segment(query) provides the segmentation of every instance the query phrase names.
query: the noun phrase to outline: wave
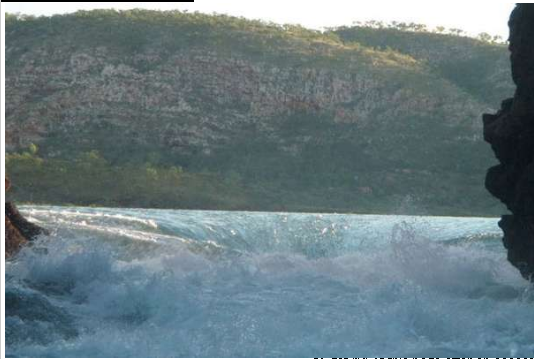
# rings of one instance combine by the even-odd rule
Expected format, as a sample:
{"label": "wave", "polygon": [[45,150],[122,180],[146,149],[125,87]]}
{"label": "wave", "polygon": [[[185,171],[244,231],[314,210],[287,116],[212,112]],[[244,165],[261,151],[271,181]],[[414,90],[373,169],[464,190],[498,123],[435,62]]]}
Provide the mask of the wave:
{"label": "wave", "polygon": [[83,209],[52,207],[26,207],[25,213],[48,225],[57,224],[53,236],[41,239],[6,265],[6,352],[8,356],[59,357],[280,357],[380,356],[425,354],[463,356],[475,353],[490,356],[531,355],[534,345],[533,290],[506,261],[495,219],[414,218],[399,217],[143,210]]}

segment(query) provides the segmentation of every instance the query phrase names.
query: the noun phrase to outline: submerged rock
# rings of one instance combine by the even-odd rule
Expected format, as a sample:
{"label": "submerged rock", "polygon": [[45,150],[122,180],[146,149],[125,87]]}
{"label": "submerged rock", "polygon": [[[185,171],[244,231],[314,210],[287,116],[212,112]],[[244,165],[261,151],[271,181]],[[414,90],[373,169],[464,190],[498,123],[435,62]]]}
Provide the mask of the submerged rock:
{"label": "submerged rock", "polygon": [[514,97],[503,101],[501,109],[496,115],[484,114],[484,138],[490,144],[500,164],[489,169],[486,179],[486,188],[506,205],[512,214],[503,216],[499,224],[504,233],[504,244],[508,251],[508,260],[519,269],[524,277],[533,280],[534,270],[534,4],[518,4],[510,19],[510,45],[513,79],[517,87]]}
{"label": "submerged rock", "polygon": [[[48,233],[46,230],[30,222],[23,217],[13,203],[9,202],[5,204],[5,258],[9,258],[20,250],[20,248],[37,237],[39,235]],[[5,182],[5,190],[8,191],[10,187],[10,182],[6,177]]]}
{"label": "submerged rock", "polygon": [[32,293],[21,290],[11,288],[5,292],[6,322],[6,333],[5,337],[7,345],[14,345],[18,343],[34,343],[45,345],[54,340],[70,339],[78,335],[73,318],[62,308],[54,305],[44,296],[38,292]]}

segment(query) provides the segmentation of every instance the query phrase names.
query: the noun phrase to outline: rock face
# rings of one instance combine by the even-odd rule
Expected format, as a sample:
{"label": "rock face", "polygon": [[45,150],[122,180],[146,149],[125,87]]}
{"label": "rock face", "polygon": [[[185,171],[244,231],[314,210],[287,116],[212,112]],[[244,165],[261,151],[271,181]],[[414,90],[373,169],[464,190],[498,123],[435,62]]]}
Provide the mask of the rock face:
{"label": "rock face", "polygon": [[[129,163],[141,169],[148,165],[183,168],[186,173],[216,173],[250,199],[240,209],[280,210],[280,204],[291,210],[381,212],[397,211],[406,201],[413,202],[416,213],[480,215],[499,214],[503,208],[479,185],[493,158],[490,150],[482,140],[480,114],[497,110],[496,100],[513,94],[506,46],[455,36],[360,28],[323,33],[299,28],[277,26],[223,16],[141,11],[93,11],[50,17],[6,19],[6,150],[9,154],[24,152],[32,143],[38,146],[40,158],[73,161],[95,150],[114,167]],[[50,198],[33,198],[44,203],[88,203],[50,189]],[[25,178],[29,178],[23,156],[17,158]],[[19,186],[23,185],[12,166],[9,170]],[[138,205],[122,198],[115,201],[127,206]],[[183,203],[176,201],[163,206],[177,208]]]}
{"label": "rock face", "polygon": [[496,115],[484,115],[484,132],[485,140],[490,143],[500,164],[489,169],[486,179],[486,188],[506,205],[512,214],[503,216],[499,224],[504,232],[504,244],[508,251],[508,260],[519,269],[524,277],[533,280],[534,268],[534,4],[518,4],[510,19],[510,45],[513,81],[518,86],[514,97],[503,102],[501,110]]}
{"label": "rock face", "polygon": [[[47,231],[25,219],[19,212],[14,204],[9,202],[5,204],[5,258],[8,258],[17,253],[21,247],[27,244],[41,234],[46,234]],[[10,188],[10,183],[8,179],[5,179],[5,189],[6,191]]]}
{"label": "rock face", "polygon": [[22,236],[22,235],[10,220],[6,214],[5,219],[5,258],[9,258],[14,254],[24,245],[28,243],[28,240]]}

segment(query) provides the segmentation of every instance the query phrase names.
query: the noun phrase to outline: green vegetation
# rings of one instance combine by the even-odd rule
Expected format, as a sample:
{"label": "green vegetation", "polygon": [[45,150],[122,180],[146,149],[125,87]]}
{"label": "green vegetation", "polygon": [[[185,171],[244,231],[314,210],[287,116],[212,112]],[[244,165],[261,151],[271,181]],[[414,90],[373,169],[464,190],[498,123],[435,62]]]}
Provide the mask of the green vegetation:
{"label": "green vegetation", "polygon": [[[179,12],[95,10],[48,17],[6,15],[7,122],[16,132],[7,156],[6,169],[15,184],[12,196],[22,202],[133,207],[308,211],[375,213],[417,213],[451,215],[497,215],[504,210],[483,188],[485,171],[492,163],[491,151],[481,138],[480,113],[495,107],[513,91],[506,47],[500,39],[483,33],[476,39],[466,37],[459,29],[430,28],[417,24],[371,22],[319,32],[294,25],[280,25],[227,16]],[[128,68],[127,74],[103,76],[106,69]],[[10,99],[24,98],[19,107],[9,108]],[[105,89],[114,100],[95,96]],[[180,77],[171,77],[175,71],[188,71]],[[150,97],[156,105],[143,104]],[[340,100],[333,97],[336,87]],[[178,109],[181,100],[186,109]]]}
{"label": "green vegetation", "polygon": [[[241,163],[244,167],[222,173],[186,172],[181,167],[153,165],[149,163],[123,166],[112,165],[96,151],[82,153],[74,160],[44,159],[31,152],[34,145],[27,152],[7,154],[6,159],[6,169],[14,185],[8,196],[24,203],[147,208],[171,208],[225,210],[249,210],[314,212],[391,213],[443,215],[463,215],[498,214],[501,208],[486,195],[480,184],[483,179],[476,175],[470,176],[442,173],[446,180],[428,192],[428,183],[435,180],[435,174],[427,170],[367,170],[354,177],[348,168],[343,171],[325,172],[321,166],[330,158],[326,153],[323,159],[316,159],[311,153],[298,163],[287,158],[277,166],[274,159],[260,159],[259,165],[254,166],[252,162]],[[333,164],[332,168],[341,164]]]}
{"label": "green vegetation", "polygon": [[[463,30],[455,28],[446,28],[442,26],[438,26],[434,28],[428,28],[426,24],[410,23],[393,21],[389,23],[381,22],[383,21],[369,20],[371,21],[362,22],[358,21],[353,28],[360,29],[391,30],[402,32],[407,32],[429,34],[450,35],[455,38],[462,37],[468,38]],[[493,35],[484,32],[477,35],[476,39],[483,42],[491,44],[501,44],[504,42],[501,36]],[[333,28],[329,31],[336,31],[342,29],[347,29],[347,27],[341,27],[339,28]]]}
{"label": "green vegetation", "polygon": [[108,46],[123,55],[135,53],[154,46],[163,46],[169,54],[179,51],[209,48],[221,55],[243,54],[251,59],[289,66],[330,66],[334,65],[343,66],[348,58],[358,57],[361,62],[358,66],[374,66],[378,63],[395,66],[413,66],[417,63],[408,56],[395,52],[382,52],[354,43],[347,44],[341,41],[335,33],[312,30],[296,25],[280,25],[222,15],[209,15],[196,12],[133,10],[124,11],[108,10],[95,10],[91,11],[79,11],[73,14],[39,17],[8,15],[5,20],[11,36],[23,39],[27,48],[47,42],[54,47],[54,38],[64,46],[68,44],[74,50],[79,47]]}
{"label": "green vegetation", "polygon": [[484,33],[479,35],[477,39],[461,36],[463,32],[457,29],[446,30],[442,28],[430,31],[423,26],[415,24],[408,24],[377,25],[372,23],[353,27],[343,27],[329,30],[338,36],[345,43],[357,43],[374,49],[378,51],[386,49],[408,55],[425,64],[431,72],[439,75],[483,101],[489,103],[499,103],[504,97],[512,94],[513,89],[510,85],[510,74],[506,46],[498,36],[494,36]]}
{"label": "green vegetation", "polygon": [[36,153],[26,152],[6,155],[6,168],[14,184],[11,195],[24,202],[72,204],[90,206],[170,208],[175,207],[186,208],[229,209],[246,208],[246,198],[237,186],[230,181],[221,180],[219,176],[207,173],[185,173],[181,167],[160,167],[149,164],[137,165],[113,166],[96,151],[81,153],[75,160],[47,159],[40,158]]}

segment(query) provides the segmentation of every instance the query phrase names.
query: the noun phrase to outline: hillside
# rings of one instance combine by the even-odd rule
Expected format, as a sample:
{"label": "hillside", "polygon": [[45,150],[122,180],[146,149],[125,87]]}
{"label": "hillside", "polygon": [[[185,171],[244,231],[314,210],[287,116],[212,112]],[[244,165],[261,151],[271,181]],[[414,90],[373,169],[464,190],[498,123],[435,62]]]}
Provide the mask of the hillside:
{"label": "hillside", "polygon": [[6,16],[6,129],[7,171],[18,186],[14,194],[21,201],[117,206],[271,210],[491,215],[503,210],[483,189],[485,170],[493,162],[489,147],[482,142],[481,114],[512,93],[506,47],[457,36],[360,27],[336,29],[323,33],[296,26],[281,26],[225,16],[137,10],[120,12],[101,10],[59,16],[35,18]]}
{"label": "hillside", "polygon": [[504,93],[513,94],[513,86],[509,79],[510,73],[510,62],[505,45],[492,44],[471,38],[439,33],[404,31],[395,28],[377,29],[367,27],[337,28],[334,33],[338,35],[343,42],[348,43],[355,42],[370,47],[381,49],[391,49],[408,55],[427,65],[430,70],[449,81],[484,103],[498,103],[502,100],[500,96]]}

